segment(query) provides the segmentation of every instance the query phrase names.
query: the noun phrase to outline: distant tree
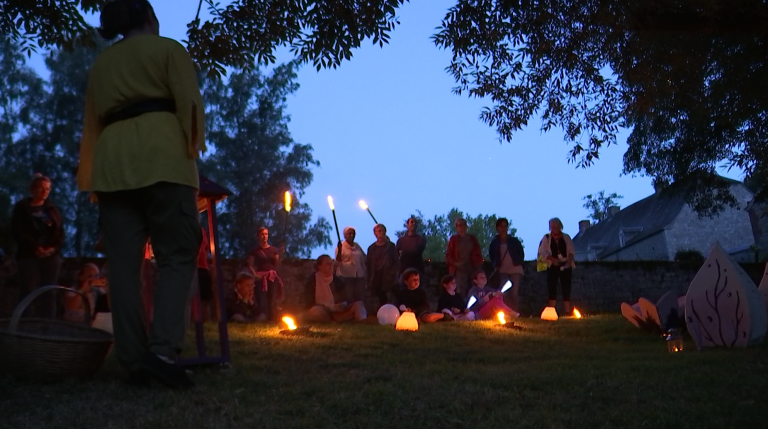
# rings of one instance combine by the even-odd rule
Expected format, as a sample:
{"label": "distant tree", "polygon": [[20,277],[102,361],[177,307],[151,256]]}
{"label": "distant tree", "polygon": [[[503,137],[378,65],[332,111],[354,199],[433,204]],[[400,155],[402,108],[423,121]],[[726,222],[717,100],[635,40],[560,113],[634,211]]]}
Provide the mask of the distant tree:
{"label": "distant tree", "polygon": [[619,199],[623,199],[623,196],[613,193],[606,196],[604,189],[596,194],[590,194],[581,199],[586,202],[582,206],[590,212],[589,217],[597,223],[607,218],[608,216],[608,211],[609,207],[618,205],[617,202]]}
{"label": "distant tree", "polygon": [[[260,226],[269,227],[272,245],[286,242],[288,256],[309,256],[313,248],[331,245],[330,236],[331,226],[322,216],[312,225],[312,211],[307,204],[300,201],[306,187],[311,183],[313,176],[311,168],[320,164],[312,155],[312,145],[295,143],[288,129],[289,118],[286,112],[286,97],[299,89],[296,80],[296,62],[277,66],[268,76],[257,70],[234,72],[227,80],[207,80],[204,85],[207,121],[207,139],[212,154],[203,160],[201,167],[202,172],[218,183],[232,190],[234,194],[222,203],[220,216],[221,252],[227,256],[242,256],[256,244],[255,233]],[[290,214],[286,217],[283,208],[283,197],[286,190],[291,191],[294,198]]]}
{"label": "distant tree", "polygon": [[[475,235],[480,243],[482,253],[486,255],[491,241],[496,234],[496,222],[499,218],[495,215],[485,215],[479,214],[473,217],[453,207],[447,215],[437,215],[430,219],[426,219],[420,210],[411,215],[418,220],[418,232],[427,238],[427,245],[424,255],[425,259],[441,262],[445,260],[445,254],[450,237],[456,233],[455,220],[462,217],[468,222],[468,233]],[[396,232],[397,239],[404,236],[407,232],[407,228]],[[509,234],[514,236],[518,230],[510,227]],[[402,226],[406,226],[408,218],[406,218]]]}

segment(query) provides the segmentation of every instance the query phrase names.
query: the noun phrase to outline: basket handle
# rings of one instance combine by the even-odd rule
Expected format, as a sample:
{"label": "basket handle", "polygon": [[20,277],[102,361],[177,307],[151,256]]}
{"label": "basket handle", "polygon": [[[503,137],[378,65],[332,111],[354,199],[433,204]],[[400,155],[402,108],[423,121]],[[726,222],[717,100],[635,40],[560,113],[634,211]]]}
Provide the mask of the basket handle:
{"label": "basket handle", "polygon": [[56,290],[64,290],[62,291],[77,293],[83,299],[85,312],[84,323],[89,326],[91,325],[91,314],[90,303],[85,294],[77,290],[57,285],[52,285],[48,286],[44,286],[36,289],[26,296],[17,306],[12,315],[9,326],[9,333],[16,334],[18,322],[22,314],[31,303],[31,302],[44,293]]}

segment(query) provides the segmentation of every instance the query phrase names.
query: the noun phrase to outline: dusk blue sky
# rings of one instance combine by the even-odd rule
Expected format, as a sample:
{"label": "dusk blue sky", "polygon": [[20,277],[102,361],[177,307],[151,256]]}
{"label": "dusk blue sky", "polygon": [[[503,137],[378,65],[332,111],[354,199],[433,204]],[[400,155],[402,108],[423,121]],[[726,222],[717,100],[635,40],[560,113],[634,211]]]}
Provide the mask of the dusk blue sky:
{"label": "dusk blue sky", "polygon": [[[290,130],[296,142],[312,144],[321,167],[314,170],[314,180],[301,199],[312,207],[315,216],[324,216],[332,222],[326,199],[329,194],[335,198],[340,229],[352,225],[358,229],[358,241],[365,245],[373,241],[373,220],[357,206],[360,199],[366,199],[377,219],[388,227],[392,238],[407,216],[419,209],[428,217],[447,213],[453,206],[471,215],[492,213],[509,218],[526,248],[526,259],[534,259],[538,242],[547,229],[547,219],[557,216],[563,220],[566,232],[575,235],[578,231],[578,221],[588,217],[581,198],[587,194],[605,190],[623,195],[620,205],[624,207],[653,193],[650,178],[622,176],[622,158],[626,148],[627,131],[620,134],[618,145],[603,149],[599,162],[589,169],[577,169],[566,161],[570,144],[566,143],[560,130],[542,134],[535,119],[509,143],[500,143],[495,130],[479,120],[479,113],[489,102],[452,94],[455,80],[444,70],[451,60],[451,52],[439,50],[430,39],[453,0],[417,0],[399,9],[400,24],[393,33],[390,44],[380,48],[368,42],[338,69],[316,71],[311,65],[304,66],[298,73],[299,90],[287,102],[291,117]],[[154,5],[161,24],[161,35],[179,40],[185,39],[186,24],[194,18],[197,2],[155,1]],[[42,58],[33,58],[32,65],[46,76]],[[277,61],[292,59],[286,49]],[[329,251],[321,248],[314,251],[313,256]],[[735,173],[725,175],[740,179]]]}

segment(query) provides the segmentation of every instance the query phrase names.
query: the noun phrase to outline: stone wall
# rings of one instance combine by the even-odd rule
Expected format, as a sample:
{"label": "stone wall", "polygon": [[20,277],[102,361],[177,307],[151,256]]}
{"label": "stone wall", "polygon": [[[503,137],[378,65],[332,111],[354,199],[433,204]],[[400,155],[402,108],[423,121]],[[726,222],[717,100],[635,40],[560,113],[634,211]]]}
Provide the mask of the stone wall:
{"label": "stone wall", "polygon": [[[635,302],[642,296],[654,301],[669,290],[683,295],[699,267],[686,266],[677,262],[635,261],[618,262],[581,262],[574,272],[572,299],[577,307],[588,312],[618,312],[621,302]],[[302,260],[284,261],[279,270],[285,285],[285,300],[283,304],[284,311],[297,312],[302,308],[304,282],[313,271],[314,261]],[[527,262],[525,268],[526,276],[520,291],[521,310],[526,314],[538,314],[547,303],[546,273],[538,273],[534,262]],[[9,317],[17,298],[16,289],[15,265],[10,261],[0,268],[0,318]],[[446,272],[445,264],[429,263],[426,268],[428,281],[425,286],[434,304],[440,291],[439,280]],[[245,266],[241,260],[224,260],[222,264],[223,278],[226,287],[231,287],[235,275]],[[65,261],[60,280],[62,285],[72,284],[83,261],[70,260]],[[755,283],[759,283],[764,268],[763,264],[741,264]],[[103,264],[103,260],[87,260],[99,264]],[[485,271],[490,272],[490,266]]]}
{"label": "stone wall", "polygon": [[673,259],[676,252],[680,250],[697,250],[706,256],[715,241],[719,241],[724,250],[728,251],[748,247],[755,243],[749,212],[746,209],[753,196],[742,184],[731,186],[731,191],[739,204],[739,208],[726,208],[717,216],[713,218],[700,218],[689,205],[684,206],[680,213],[673,223],[666,231],[669,254],[669,259]]}

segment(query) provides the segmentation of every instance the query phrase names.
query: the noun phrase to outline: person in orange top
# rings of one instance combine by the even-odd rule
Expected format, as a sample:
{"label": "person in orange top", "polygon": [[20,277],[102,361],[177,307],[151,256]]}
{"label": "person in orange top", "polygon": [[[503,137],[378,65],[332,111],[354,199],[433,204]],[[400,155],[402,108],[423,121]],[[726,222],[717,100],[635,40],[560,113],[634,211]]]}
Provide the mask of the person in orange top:
{"label": "person in orange top", "polygon": [[[184,47],[176,41],[159,36],[159,23],[152,7],[147,0],[115,0],[103,4],[99,32],[105,40],[123,37],[99,54],[91,68],[88,80],[78,176],[78,189],[92,193],[98,201],[109,272],[116,356],[129,373],[129,381],[146,387],[152,378],[171,388],[186,388],[194,386],[186,372],[175,363],[185,338],[187,304],[196,271],[196,264],[202,238],[197,207],[198,175],[196,160],[199,151],[205,151],[204,107],[193,62]],[[153,320],[148,335],[145,326],[140,277],[144,247],[150,238],[158,268],[158,281],[155,288]]]}

